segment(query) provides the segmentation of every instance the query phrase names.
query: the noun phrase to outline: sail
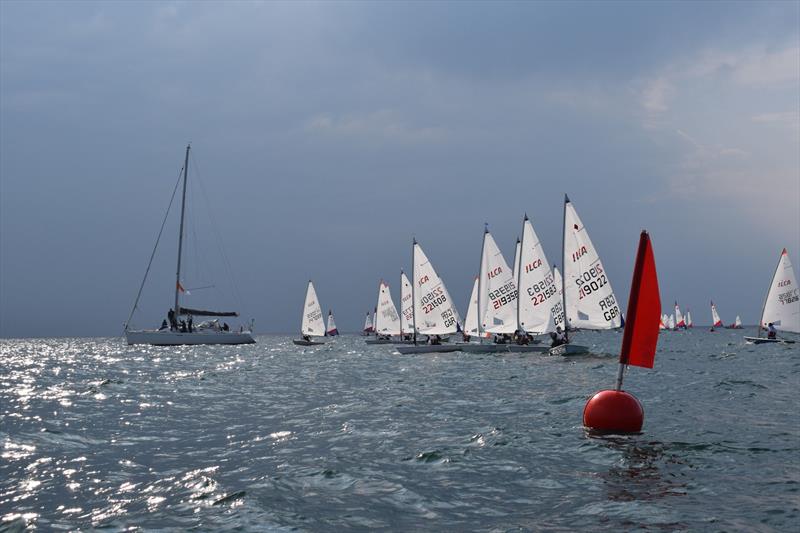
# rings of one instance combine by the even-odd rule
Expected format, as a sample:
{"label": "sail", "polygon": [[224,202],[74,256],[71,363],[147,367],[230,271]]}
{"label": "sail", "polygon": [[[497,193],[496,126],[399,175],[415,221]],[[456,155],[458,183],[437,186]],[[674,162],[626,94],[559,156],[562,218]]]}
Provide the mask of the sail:
{"label": "sail", "polygon": [[515,279],[519,281],[519,328],[526,332],[540,334],[550,331],[554,322],[552,315],[554,305],[558,305],[557,313],[561,313],[561,300],[556,279],[545,255],[538,237],[526,214],[523,223],[519,271]]}
{"label": "sail", "polygon": [[566,312],[569,329],[609,329],[621,327],[621,313],[609,280],[598,253],[591,241],[587,231],[569,199],[565,197],[564,230],[564,248],[563,252],[564,266]]}
{"label": "sail", "polygon": [[366,314],[365,322],[363,330],[364,333],[370,333],[374,331],[373,322],[369,311]]}
{"label": "sail", "polygon": [[715,304],[711,300],[712,325],[715,327],[722,327],[723,323],[720,317],[716,308]]}
{"label": "sail", "polygon": [[685,328],[686,324],[685,320],[676,301],[674,308],[675,312],[675,328]]}
{"label": "sail", "polygon": [[484,233],[479,283],[478,302],[478,316],[482,331],[491,333],[512,334],[517,330],[516,314],[517,290],[512,271],[508,266],[490,233],[487,229]]}
{"label": "sail", "polygon": [[426,335],[445,335],[457,332],[458,316],[454,309],[454,304],[443,282],[437,273],[419,244],[414,240],[413,253],[414,313],[417,332]]}
{"label": "sail", "polygon": [[739,315],[737,315],[735,319],[734,326],[736,329],[742,328],[742,323]]}
{"label": "sail", "polygon": [[670,314],[668,319],[667,326],[669,330],[675,329],[675,319],[674,315]]}
{"label": "sail", "polygon": [[513,278],[515,281],[519,279],[518,272],[520,257],[521,247],[521,243],[519,237],[516,242],[515,249],[514,259],[512,264],[513,274]]}
{"label": "sail", "polygon": [[411,284],[404,272],[401,271],[401,311],[400,315],[401,323],[401,334],[413,333],[413,297]]}
{"label": "sail", "polygon": [[650,239],[648,233],[642,230],[635,266],[627,310],[627,320],[625,326],[619,363],[649,368],[653,367],[659,332],[658,326],[661,306],[656,268]]}
{"label": "sail", "polygon": [[325,332],[325,328],[322,310],[317,298],[316,292],[312,282],[309,281],[305,300],[303,317],[301,327],[301,334],[313,336],[323,336]]}
{"label": "sail", "polygon": [[661,315],[659,322],[659,329],[662,330],[666,329],[665,319],[665,315]]}
{"label": "sail", "polygon": [[685,318],[686,328],[691,328],[693,327],[693,323],[690,311],[687,307],[686,315],[685,313]]}
{"label": "sail", "polygon": [[557,298],[551,308],[551,315],[552,323],[551,328],[547,330],[547,332],[554,331],[559,327],[565,330],[563,302],[563,293],[562,276],[558,268],[554,265],[553,270],[553,276],[555,280],[557,294]]}
{"label": "sail", "polygon": [[335,336],[339,335],[339,333],[331,310],[329,310],[326,332],[326,336]]}
{"label": "sail", "polygon": [[469,302],[468,304],[466,317],[463,328],[465,334],[472,336],[480,336],[481,334],[478,321],[478,301],[479,279],[476,275],[474,282]]}
{"label": "sail", "polygon": [[800,333],[800,294],[793,268],[786,249],[784,248],[781,255],[767,295],[760,323],[760,328],[766,328],[771,322],[777,330],[787,332]]}
{"label": "sail", "polygon": [[374,325],[375,331],[378,335],[399,335],[401,326],[400,317],[391,296],[389,285],[381,280],[379,289],[378,302]]}

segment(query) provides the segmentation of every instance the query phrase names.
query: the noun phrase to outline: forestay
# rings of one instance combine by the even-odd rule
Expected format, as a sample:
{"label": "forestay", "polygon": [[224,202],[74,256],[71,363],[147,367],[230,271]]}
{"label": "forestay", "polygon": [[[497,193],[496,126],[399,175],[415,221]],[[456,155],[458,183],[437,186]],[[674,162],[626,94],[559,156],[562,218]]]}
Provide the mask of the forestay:
{"label": "forestay", "polygon": [[554,313],[561,313],[561,297],[554,274],[545,255],[538,237],[526,214],[523,223],[519,269],[515,279],[519,286],[519,328],[525,332],[540,334],[555,330]]}
{"label": "forestay", "polygon": [[444,335],[456,333],[458,316],[455,311],[453,302],[443,282],[437,273],[419,244],[414,241],[413,250],[413,266],[412,277],[414,285],[414,318],[418,333],[425,335]]}
{"label": "forestay", "polygon": [[401,311],[400,315],[401,323],[401,334],[413,333],[413,297],[411,284],[404,272],[401,270]]}
{"label": "forestay", "polygon": [[303,335],[316,336],[324,336],[325,328],[322,310],[317,298],[316,292],[312,282],[309,280],[305,301],[304,310],[301,327],[301,332]]}
{"label": "forestay", "polygon": [[489,231],[485,230],[484,235],[479,282],[478,302],[479,318],[482,331],[490,333],[507,334],[514,333],[517,329],[516,313],[517,295],[516,285],[513,275]]}
{"label": "forestay", "polygon": [[375,330],[378,335],[399,335],[401,326],[400,318],[392,298],[388,284],[381,280],[374,326]]}
{"label": "forestay", "polygon": [[570,329],[609,329],[621,327],[621,312],[614,294],[609,280],[596,249],[593,245],[587,231],[570,201],[565,198],[564,229],[564,278],[567,321]]}
{"label": "forestay", "polygon": [[784,248],[782,252],[766,298],[760,324],[760,328],[766,328],[771,322],[777,330],[796,333],[800,333],[800,296],[794,271],[786,249]]}

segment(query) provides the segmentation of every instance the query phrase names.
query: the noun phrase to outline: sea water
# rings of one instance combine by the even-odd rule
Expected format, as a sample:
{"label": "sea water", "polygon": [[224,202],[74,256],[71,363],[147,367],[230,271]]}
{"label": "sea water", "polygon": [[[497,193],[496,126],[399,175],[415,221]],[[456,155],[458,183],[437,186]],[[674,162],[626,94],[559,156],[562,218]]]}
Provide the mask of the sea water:
{"label": "sea water", "polygon": [[800,354],[796,345],[745,345],[742,336],[754,330],[662,332],[654,370],[629,368],[624,387],[642,400],[646,419],[641,435],[597,437],[588,435],[580,423],[586,397],[615,383],[620,332],[579,333],[575,341],[592,346],[595,355],[570,359],[532,354],[488,355],[449,354],[402,356],[386,345],[367,346],[359,336],[344,336],[314,348],[294,347],[289,336],[261,336],[250,346],[128,347],[121,338],[1,340],[0,350],[0,529],[107,529],[320,531],[335,530],[461,531],[480,530],[701,530],[796,531],[800,522]]}

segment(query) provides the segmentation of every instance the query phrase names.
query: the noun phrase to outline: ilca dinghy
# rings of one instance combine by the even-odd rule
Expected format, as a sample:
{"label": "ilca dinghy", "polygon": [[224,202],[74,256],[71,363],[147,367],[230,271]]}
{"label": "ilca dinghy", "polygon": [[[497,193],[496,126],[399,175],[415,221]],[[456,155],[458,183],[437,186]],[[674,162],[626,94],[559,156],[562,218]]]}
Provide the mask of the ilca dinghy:
{"label": "ilca dinghy", "polygon": [[[800,294],[793,268],[785,247],[782,252],[765,300],[759,324],[758,337],[744,336],[745,341],[750,344],[780,343],[791,344],[796,341],[778,336],[776,332],[800,333]],[[762,330],[767,332],[766,336],[762,337]]]}
{"label": "ilca dinghy", "polygon": [[301,324],[301,339],[293,339],[293,344],[301,346],[312,346],[325,344],[322,340],[314,340],[314,337],[323,337],[325,334],[325,327],[322,310],[317,297],[313,282],[309,279],[303,310],[303,314]]}

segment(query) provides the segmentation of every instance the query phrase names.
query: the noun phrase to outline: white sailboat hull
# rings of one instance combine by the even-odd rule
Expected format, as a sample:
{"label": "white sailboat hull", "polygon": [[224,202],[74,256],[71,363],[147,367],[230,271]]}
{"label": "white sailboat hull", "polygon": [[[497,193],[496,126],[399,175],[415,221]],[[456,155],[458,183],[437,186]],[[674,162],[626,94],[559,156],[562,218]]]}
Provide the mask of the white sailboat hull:
{"label": "white sailboat hull", "polygon": [[460,350],[465,353],[477,354],[498,353],[542,353],[547,352],[549,348],[542,346],[510,344],[500,344],[460,344]]}
{"label": "white sailboat hull", "polygon": [[794,344],[796,341],[781,338],[771,339],[763,337],[757,337],[743,336],[747,344],[762,344],[771,343],[790,344]]}
{"label": "white sailboat hull", "polygon": [[556,356],[565,356],[584,355],[589,353],[589,348],[585,346],[572,344],[563,344],[549,349],[549,354]]}
{"label": "white sailboat hull", "polygon": [[459,351],[460,349],[459,345],[449,344],[443,345],[401,345],[396,348],[398,352],[404,355],[431,353],[447,353]]}
{"label": "white sailboat hull", "polygon": [[296,345],[301,346],[311,346],[324,345],[325,343],[324,341],[302,340],[293,339],[293,343]]}
{"label": "white sailboat hull", "polygon": [[197,331],[193,332],[179,332],[167,330],[130,330],[125,333],[126,340],[128,345],[143,344],[158,346],[197,345],[218,345],[223,344],[228,345],[251,344],[256,343],[250,332]]}

